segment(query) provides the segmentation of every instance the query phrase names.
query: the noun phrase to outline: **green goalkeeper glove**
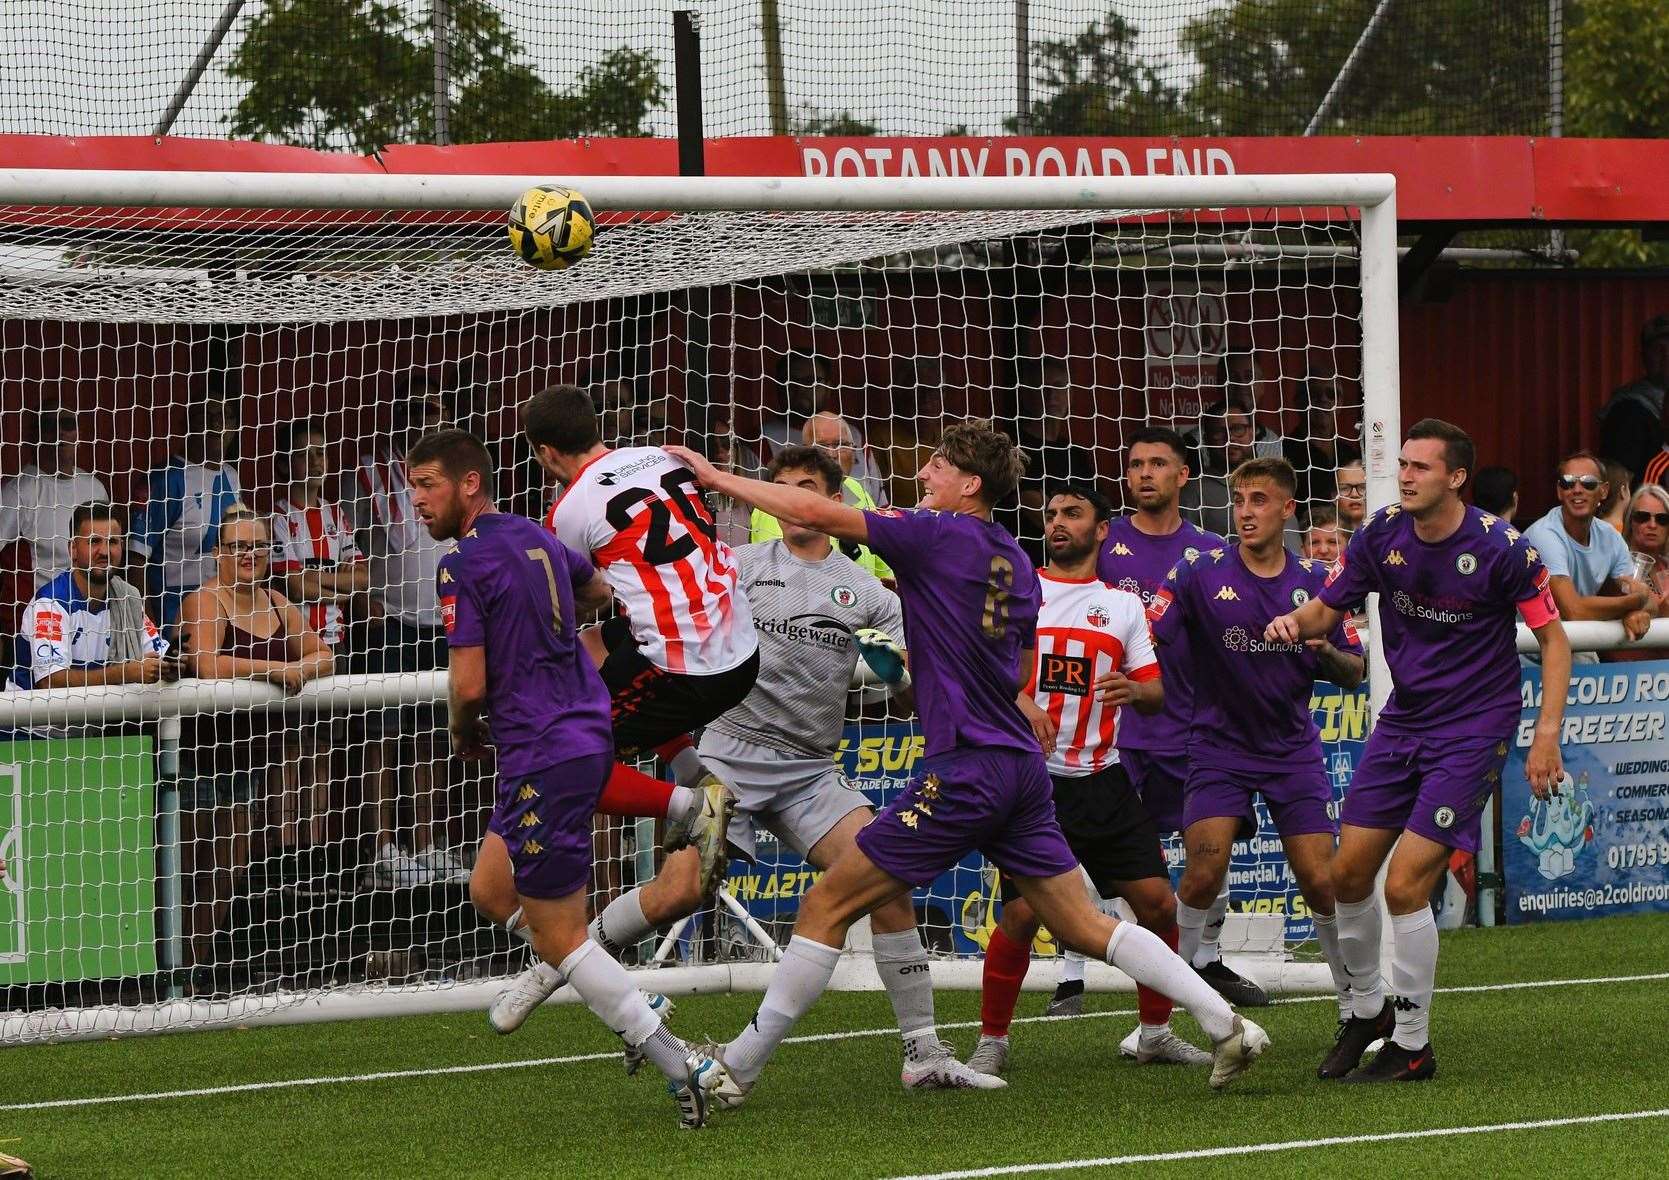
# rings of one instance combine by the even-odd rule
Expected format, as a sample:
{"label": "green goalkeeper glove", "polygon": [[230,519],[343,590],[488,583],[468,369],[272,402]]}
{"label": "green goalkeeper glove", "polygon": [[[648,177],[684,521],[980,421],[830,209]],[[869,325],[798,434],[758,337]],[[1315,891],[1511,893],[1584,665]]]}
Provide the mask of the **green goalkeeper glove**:
{"label": "green goalkeeper glove", "polygon": [[883,631],[873,628],[863,628],[854,632],[854,639],[864,661],[879,679],[889,685],[896,686],[902,683],[907,676],[904,651],[897,641]]}

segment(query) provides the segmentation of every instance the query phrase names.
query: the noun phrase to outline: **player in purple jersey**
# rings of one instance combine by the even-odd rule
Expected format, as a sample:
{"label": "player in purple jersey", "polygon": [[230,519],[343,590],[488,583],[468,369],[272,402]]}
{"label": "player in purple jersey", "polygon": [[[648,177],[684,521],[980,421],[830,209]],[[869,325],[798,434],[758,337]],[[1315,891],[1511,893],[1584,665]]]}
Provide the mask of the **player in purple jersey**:
{"label": "player in purple jersey", "polygon": [[515,891],[538,955],[558,968],[593,1013],[666,1073],[686,1127],[700,1127],[706,1120],[709,1093],[723,1077],[717,1063],[672,1036],[623,967],[587,936],[587,889],[591,877],[592,817],[614,761],[609,696],[593,663],[576,638],[576,607],[595,609],[608,601],[611,592],[588,558],[569,549],[533,521],[497,512],[492,500],[492,462],[483,444],[467,431],[444,430],[422,438],[406,456],[414,509],[433,538],[458,542],[440,563],[436,581],[449,648],[449,715],[453,749],[462,758],[482,758],[489,743],[498,751],[498,785],[486,842],[498,842],[514,871]]}
{"label": "player in purple jersey", "polygon": [[[1125,475],[1128,501],[1135,511],[1112,522],[1098,561],[1097,576],[1152,603],[1170,570],[1182,561],[1226,544],[1225,539],[1182,519],[1179,507],[1181,493],[1189,478],[1186,443],[1173,429],[1146,426],[1129,437]],[[1162,712],[1151,716],[1128,715],[1121,724],[1118,745],[1121,760],[1161,833],[1180,831],[1183,825],[1183,787],[1188,771],[1186,749],[1194,705],[1187,636],[1181,635],[1159,655],[1167,694]],[[1263,1006],[1270,1001],[1261,987],[1237,974],[1222,961],[1218,941],[1229,902],[1227,882],[1212,903],[1198,945],[1188,957],[1201,976],[1236,1006]],[[1061,1005],[1059,992],[1050,1012],[1076,1010]]]}
{"label": "player in purple jersey", "polygon": [[752,1022],[718,1052],[727,1074],[717,1093],[726,1106],[740,1104],[777,1045],[828,985],[850,925],[878,904],[934,878],[977,848],[1010,877],[1057,940],[1111,963],[1193,1013],[1216,1046],[1211,1086],[1219,1089],[1247,1068],[1269,1043],[1261,1028],[1239,1017],[1152,932],[1104,914],[1091,904],[1078,867],[1056,821],[1050,781],[1035,725],[1020,708],[1020,691],[1034,662],[1039,579],[1011,535],[990,519],[992,506],[1014,490],[1024,463],[1012,442],[983,423],[962,423],[945,430],[939,448],[918,475],[925,491],[918,510],[859,511],[808,491],[722,473],[695,452],[671,447],[707,487],[798,525],[870,546],[897,574],[925,751],[923,763],[907,789],[879,813],[802,900],[793,937]]}
{"label": "player in purple jersey", "polygon": [[1340,1021],[1350,1017],[1349,981],[1339,954],[1330,869],[1337,827],[1329,809],[1333,796],[1309,702],[1318,677],[1353,690],[1363,679],[1361,645],[1350,622],[1342,621],[1327,638],[1298,643],[1271,643],[1261,638],[1267,619],[1320,595],[1328,567],[1286,552],[1283,533],[1295,510],[1296,475],[1285,458],[1257,458],[1240,465],[1230,476],[1232,515],[1239,542],[1178,563],[1148,612],[1160,649],[1182,637],[1188,640],[1196,680],[1184,808],[1186,867],[1178,889],[1179,954],[1188,957],[1196,947],[1210,907],[1227,878],[1232,842],[1253,811],[1253,795],[1261,793],[1273,816],[1289,864],[1316,923],[1317,934],[1340,997]]}
{"label": "player in purple jersey", "polygon": [[[1286,644],[1327,634],[1372,591],[1380,594],[1379,633],[1394,685],[1345,797],[1340,844],[1333,863],[1338,939],[1350,980],[1354,1012],[1318,1071],[1321,1077],[1367,1082],[1424,1080],[1436,1073],[1428,1022],[1439,939],[1428,900],[1454,849],[1477,852],[1482,807],[1498,783],[1522,704],[1514,625],[1520,615],[1539,641],[1543,671],[1544,699],[1527,755],[1527,776],[1534,794],[1545,799],[1562,775],[1559,734],[1571,669],[1571,653],[1539,555],[1507,521],[1467,506],[1459,496],[1475,463],[1473,442],[1460,427],[1426,418],[1410,430],[1399,460],[1399,502],[1376,512],[1355,535],[1320,595],[1269,622],[1264,638]],[[1373,893],[1376,874],[1389,856],[1384,895],[1394,931],[1390,985],[1397,999],[1385,997],[1380,961],[1381,919]],[[1370,1064],[1359,1065],[1369,1043],[1392,1037]]]}

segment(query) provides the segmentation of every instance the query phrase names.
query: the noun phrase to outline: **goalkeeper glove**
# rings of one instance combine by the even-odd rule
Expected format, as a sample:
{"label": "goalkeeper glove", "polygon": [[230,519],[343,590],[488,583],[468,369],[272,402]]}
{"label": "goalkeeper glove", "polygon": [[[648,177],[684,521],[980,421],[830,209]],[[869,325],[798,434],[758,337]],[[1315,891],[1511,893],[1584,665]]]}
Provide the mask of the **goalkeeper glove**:
{"label": "goalkeeper glove", "polygon": [[854,639],[864,661],[878,678],[886,684],[896,686],[905,680],[907,676],[903,649],[897,641],[883,631],[873,628],[863,628],[854,632]]}

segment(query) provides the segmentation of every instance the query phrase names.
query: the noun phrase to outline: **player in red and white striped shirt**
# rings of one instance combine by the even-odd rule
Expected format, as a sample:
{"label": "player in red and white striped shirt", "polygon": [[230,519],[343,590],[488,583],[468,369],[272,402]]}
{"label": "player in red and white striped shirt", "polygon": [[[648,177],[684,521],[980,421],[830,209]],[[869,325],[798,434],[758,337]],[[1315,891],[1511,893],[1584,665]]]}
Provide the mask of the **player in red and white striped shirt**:
{"label": "player in red and white striped shirt", "polygon": [[[1163,685],[1141,599],[1098,579],[1095,566],[1113,510],[1108,500],[1092,488],[1069,485],[1051,495],[1043,513],[1049,562],[1040,572],[1043,597],[1037,628],[1036,665],[1019,701],[1035,726],[1057,735],[1048,759],[1059,823],[1072,850],[1102,898],[1123,897],[1142,924],[1176,947],[1175,902],[1156,826],[1119,761],[1116,742],[1120,714],[1126,705],[1150,715],[1163,707]],[[984,966],[981,1039],[967,1065],[984,1073],[1001,1074],[1007,1065],[1009,1028],[1040,922],[1005,878],[1002,917],[987,946]],[[1139,987],[1140,1033],[1126,1051],[1141,1061],[1210,1065],[1212,1057],[1170,1031],[1171,1001],[1158,993]]]}
{"label": "player in red and white striped shirt", "polygon": [[280,441],[277,467],[287,482],[275,505],[272,523],[274,550],[272,573],[285,579],[289,596],[306,610],[309,625],[331,648],[338,648],[345,635],[345,608],[356,594],[364,594],[369,588],[369,567],[353,536],[353,523],[342,505],[323,496],[329,467],[325,433],[316,423],[302,422],[294,424]]}
{"label": "player in red and white striped shirt", "polygon": [[[622,759],[655,752],[671,765],[680,785],[663,782],[618,763],[597,806],[599,813],[667,818],[666,846],[673,851],[652,883],[628,895],[642,911],[630,923],[652,929],[692,912],[718,888],[728,864],[725,836],[735,801],[727,788],[703,766],[688,735],[741,702],[753,687],[759,668],[758,641],[732,553],[721,540],[690,469],[657,446],[610,449],[602,443],[592,398],[576,386],[555,386],[536,395],[523,410],[524,431],[542,467],[565,486],[545,521],[561,542],[592,559],[612,590],[622,614],[581,634],[611,694],[615,749]],[[496,1029],[511,1032],[560,982],[546,965],[534,964],[502,995],[489,1014]],[[617,956],[598,919],[590,935]],[[493,917],[496,900],[477,895],[476,906]]]}

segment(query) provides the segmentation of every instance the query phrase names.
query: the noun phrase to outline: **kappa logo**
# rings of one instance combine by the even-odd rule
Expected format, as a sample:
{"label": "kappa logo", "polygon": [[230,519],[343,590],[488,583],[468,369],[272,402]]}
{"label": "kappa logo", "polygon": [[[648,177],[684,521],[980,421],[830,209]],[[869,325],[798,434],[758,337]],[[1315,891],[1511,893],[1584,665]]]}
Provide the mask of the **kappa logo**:
{"label": "kappa logo", "polygon": [[1300,567],[1306,572],[1313,572],[1315,564],[1314,559],[1308,558],[1299,558]]}
{"label": "kappa logo", "polygon": [[1225,550],[1221,548],[1217,548],[1210,551],[1210,556],[1215,560],[1221,560],[1225,554]]}
{"label": "kappa logo", "polygon": [[1505,531],[1505,536],[1509,544],[1515,544],[1520,538],[1521,534],[1515,529],[1509,526]]}
{"label": "kappa logo", "polygon": [[1219,590],[1215,596],[1216,600],[1223,601],[1239,601],[1238,595],[1231,586],[1223,585]]}
{"label": "kappa logo", "polygon": [[533,827],[537,826],[539,822],[538,817],[531,813],[524,814],[517,826],[525,828]]}
{"label": "kappa logo", "polygon": [[439,579],[441,585],[452,584],[455,580],[452,575],[449,568],[442,566]]}
{"label": "kappa logo", "polygon": [[1384,560],[1384,565],[1395,567],[1401,567],[1406,565],[1406,561],[1399,549],[1391,549]]}
{"label": "kappa logo", "polygon": [[1421,1005],[1409,998],[1404,996],[1396,996],[1391,999],[1392,1007],[1397,1011],[1408,1012],[1420,1010]]}
{"label": "kappa logo", "polygon": [[1527,566],[1533,566],[1539,558],[1539,554],[1537,550],[1533,545],[1526,548],[1526,558]]}
{"label": "kappa logo", "polygon": [[535,856],[542,855],[546,849],[535,839],[529,839],[522,845],[521,852],[524,856]]}
{"label": "kappa logo", "polygon": [[1453,827],[1456,820],[1456,813],[1451,807],[1443,806],[1436,809],[1433,814],[1433,822],[1439,828],[1446,831]]}
{"label": "kappa logo", "polygon": [[516,796],[519,801],[527,802],[539,798],[539,794],[531,784],[523,784],[519,789]]}
{"label": "kappa logo", "polygon": [[1498,520],[1495,515],[1485,514],[1480,517],[1480,524],[1487,533]]}
{"label": "kappa logo", "polygon": [[1131,550],[1122,542],[1116,542],[1111,549],[1111,553],[1116,556],[1128,557],[1133,555]]}

